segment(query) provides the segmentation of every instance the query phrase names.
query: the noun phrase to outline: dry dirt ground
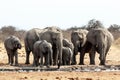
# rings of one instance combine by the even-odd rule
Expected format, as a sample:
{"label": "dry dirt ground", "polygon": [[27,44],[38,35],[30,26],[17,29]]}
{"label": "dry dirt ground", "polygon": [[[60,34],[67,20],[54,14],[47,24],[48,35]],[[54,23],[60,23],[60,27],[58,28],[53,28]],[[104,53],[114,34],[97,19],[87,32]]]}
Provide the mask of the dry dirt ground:
{"label": "dry dirt ground", "polygon": [[[93,72],[89,71],[85,72],[77,71],[48,71],[32,72],[14,72],[16,71],[12,72],[13,71],[9,72],[6,72],[0,71],[0,80],[120,80],[120,71],[103,71]],[[109,51],[107,56],[106,65],[120,65],[120,39],[119,39],[115,41]],[[15,66],[11,66],[7,65],[8,60],[7,56],[3,43],[0,43],[0,67],[13,67]],[[24,66],[28,66],[23,64],[25,63],[25,55],[24,44],[21,46],[23,46],[22,49],[17,52],[19,52],[18,56],[19,60],[19,64]],[[85,65],[89,65],[89,58],[87,53],[85,56]],[[99,60],[98,58],[99,56],[100,55],[96,54],[96,65],[99,66]],[[30,56],[30,61],[32,64],[32,53]],[[77,57],[77,63],[79,60],[79,54]],[[75,65],[73,66],[77,66],[79,65]]]}

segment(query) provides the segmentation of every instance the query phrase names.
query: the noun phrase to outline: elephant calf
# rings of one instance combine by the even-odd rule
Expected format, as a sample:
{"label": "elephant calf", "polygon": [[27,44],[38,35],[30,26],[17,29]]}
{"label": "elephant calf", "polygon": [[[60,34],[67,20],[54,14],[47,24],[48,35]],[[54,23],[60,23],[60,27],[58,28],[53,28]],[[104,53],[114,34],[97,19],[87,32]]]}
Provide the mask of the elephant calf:
{"label": "elephant calf", "polygon": [[68,47],[63,47],[62,50],[62,59],[63,65],[70,65],[70,63],[72,60],[73,53],[71,49]]}
{"label": "elephant calf", "polygon": [[18,38],[15,36],[11,36],[9,37],[5,40],[4,45],[6,49],[8,57],[8,64],[13,65],[14,61],[14,55],[15,57],[15,65],[18,65],[18,54],[17,50],[20,49],[21,49],[21,44],[19,38]]}
{"label": "elephant calf", "polygon": [[41,67],[43,67],[43,57],[45,57],[45,64],[48,68],[51,63],[52,65],[52,53],[53,55],[52,47],[51,43],[50,43],[45,40],[41,41],[36,41],[33,46],[33,51],[34,59],[33,66],[38,66],[39,64],[39,59],[41,59],[40,64]]}

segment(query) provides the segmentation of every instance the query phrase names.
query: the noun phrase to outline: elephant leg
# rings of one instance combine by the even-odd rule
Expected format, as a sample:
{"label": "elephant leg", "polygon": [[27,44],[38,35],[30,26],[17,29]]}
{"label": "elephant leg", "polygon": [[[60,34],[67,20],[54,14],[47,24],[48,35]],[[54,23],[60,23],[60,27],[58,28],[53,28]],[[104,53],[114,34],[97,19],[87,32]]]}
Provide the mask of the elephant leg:
{"label": "elephant leg", "polygon": [[41,54],[41,56],[40,67],[43,67],[43,54]]}
{"label": "elephant leg", "polygon": [[76,60],[76,55],[74,54],[73,53],[71,65],[75,65],[77,63]]}
{"label": "elephant leg", "polygon": [[18,65],[18,52],[15,52],[15,65]]}
{"label": "elephant leg", "polygon": [[39,57],[36,57],[34,61],[33,66],[38,66],[39,64]]}
{"label": "elephant leg", "polygon": [[10,58],[10,53],[7,52],[8,58],[8,63],[9,65],[11,61]]}
{"label": "elephant leg", "polygon": [[71,59],[70,56],[67,62],[67,65],[70,65],[70,61]]}
{"label": "elephant leg", "polygon": [[9,65],[13,65],[14,60],[14,56],[13,53],[10,55],[11,59],[11,64]]}
{"label": "elephant leg", "polygon": [[95,53],[95,48],[93,47],[89,53],[90,61],[90,65],[95,65],[95,57],[96,51]]}
{"label": "elephant leg", "polygon": [[102,46],[100,49],[100,59],[99,57],[100,61],[100,65],[105,65],[105,57],[106,55],[105,46]]}
{"label": "elephant leg", "polygon": [[65,65],[65,62],[63,58],[62,61],[62,65]]}
{"label": "elephant leg", "polygon": [[84,51],[80,53],[80,60],[79,58],[80,62],[79,65],[84,65],[84,58],[85,52]]}
{"label": "elephant leg", "polygon": [[55,50],[53,50],[53,65],[57,65],[58,63],[58,56],[57,49]]}
{"label": "elephant leg", "polygon": [[45,54],[45,64],[48,69],[50,66],[49,55],[48,53],[46,56]]}
{"label": "elephant leg", "polygon": [[29,56],[31,51],[26,51],[26,60],[25,64],[30,64],[29,60]]}

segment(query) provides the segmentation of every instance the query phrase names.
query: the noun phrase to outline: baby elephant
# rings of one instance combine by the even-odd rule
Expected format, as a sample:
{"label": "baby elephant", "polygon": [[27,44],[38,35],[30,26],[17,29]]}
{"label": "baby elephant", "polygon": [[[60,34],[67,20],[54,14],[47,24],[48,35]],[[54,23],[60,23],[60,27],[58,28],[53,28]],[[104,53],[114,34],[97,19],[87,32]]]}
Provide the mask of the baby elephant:
{"label": "baby elephant", "polygon": [[33,66],[38,66],[39,64],[39,59],[41,59],[40,64],[41,67],[43,67],[43,56],[45,59],[45,64],[48,68],[51,63],[52,65],[52,56],[53,54],[52,47],[51,43],[50,43],[45,40],[42,41],[38,41],[34,43],[33,49],[33,53],[34,57]]}
{"label": "baby elephant", "polygon": [[73,53],[71,49],[68,47],[63,47],[62,50],[62,59],[63,65],[70,65],[70,64],[72,60]]}
{"label": "baby elephant", "polygon": [[9,37],[4,41],[4,45],[7,52],[8,58],[8,64],[13,65],[14,61],[14,56],[15,58],[15,65],[18,65],[18,54],[17,50],[20,49],[21,49],[22,46],[21,45],[19,38],[18,38],[15,36],[11,36]]}

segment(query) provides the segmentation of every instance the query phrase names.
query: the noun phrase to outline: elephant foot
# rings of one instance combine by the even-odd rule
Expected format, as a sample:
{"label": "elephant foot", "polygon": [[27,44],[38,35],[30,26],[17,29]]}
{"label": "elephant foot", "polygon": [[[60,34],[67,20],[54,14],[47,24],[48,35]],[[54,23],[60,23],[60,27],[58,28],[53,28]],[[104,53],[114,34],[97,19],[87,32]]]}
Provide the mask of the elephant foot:
{"label": "elephant foot", "polygon": [[48,65],[45,67],[50,68],[50,66]]}
{"label": "elephant foot", "polygon": [[95,65],[95,63],[90,63],[90,65]]}
{"label": "elephant foot", "polygon": [[71,65],[76,65],[77,64],[76,60],[73,60],[71,63]]}
{"label": "elephant foot", "polygon": [[19,66],[19,64],[17,63],[15,63],[15,66]]}
{"label": "elephant foot", "polygon": [[54,63],[53,66],[54,66],[58,64]]}
{"label": "elephant foot", "polygon": [[105,63],[101,63],[98,65],[105,65]]}
{"label": "elephant foot", "polygon": [[100,63],[100,65],[105,65],[105,61],[103,60],[101,60]]}
{"label": "elephant foot", "polygon": [[43,68],[43,65],[40,65],[41,68]]}
{"label": "elephant foot", "polygon": [[30,62],[25,62],[25,64],[30,64]]}
{"label": "elephant foot", "polygon": [[71,65],[76,65],[76,62],[72,62],[74,63],[71,63]]}
{"label": "elephant foot", "polygon": [[79,65],[84,65],[84,63],[79,63]]}
{"label": "elephant foot", "polygon": [[11,64],[10,62],[10,66],[13,66],[12,62]]}

